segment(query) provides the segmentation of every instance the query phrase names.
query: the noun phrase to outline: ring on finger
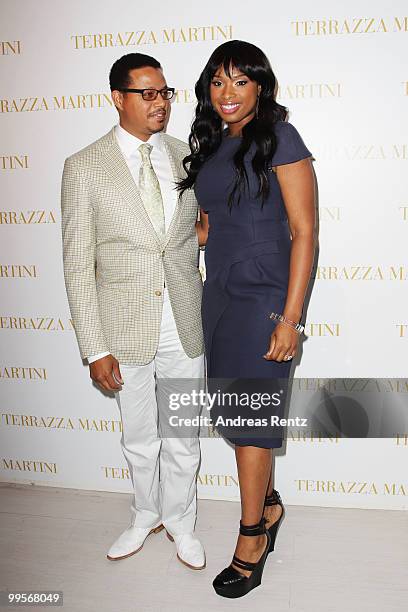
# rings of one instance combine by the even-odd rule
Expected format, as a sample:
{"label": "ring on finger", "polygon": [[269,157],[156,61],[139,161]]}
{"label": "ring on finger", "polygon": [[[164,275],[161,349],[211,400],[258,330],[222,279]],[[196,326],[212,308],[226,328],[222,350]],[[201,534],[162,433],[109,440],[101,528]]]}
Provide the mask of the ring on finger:
{"label": "ring on finger", "polygon": [[289,361],[289,360],[293,359],[293,355],[285,355],[284,359],[285,361]]}

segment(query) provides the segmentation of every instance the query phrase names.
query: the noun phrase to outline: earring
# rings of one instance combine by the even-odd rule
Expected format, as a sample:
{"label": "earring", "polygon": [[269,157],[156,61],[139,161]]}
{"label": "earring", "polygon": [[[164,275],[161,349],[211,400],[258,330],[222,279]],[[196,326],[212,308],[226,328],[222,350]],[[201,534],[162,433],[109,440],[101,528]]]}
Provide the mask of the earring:
{"label": "earring", "polygon": [[255,112],[255,116],[258,120],[259,101],[259,94],[257,97],[257,100]]}

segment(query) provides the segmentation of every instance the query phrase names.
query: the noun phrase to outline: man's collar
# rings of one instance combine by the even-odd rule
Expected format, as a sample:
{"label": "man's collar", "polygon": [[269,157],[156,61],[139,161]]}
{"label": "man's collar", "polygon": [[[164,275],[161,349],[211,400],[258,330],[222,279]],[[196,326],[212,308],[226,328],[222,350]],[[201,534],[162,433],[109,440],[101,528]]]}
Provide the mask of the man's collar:
{"label": "man's collar", "polygon": [[[145,143],[145,141],[143,141],[131,134],[126,130],[119,124],[115,126],[115,135],[117,139],[119,145],[125,157],[130,157],[135,155],[139,146]],[[158,149],[162,152],[164,151],[164,147],[161,136],[161,132],[152,134],[147,142]]]}

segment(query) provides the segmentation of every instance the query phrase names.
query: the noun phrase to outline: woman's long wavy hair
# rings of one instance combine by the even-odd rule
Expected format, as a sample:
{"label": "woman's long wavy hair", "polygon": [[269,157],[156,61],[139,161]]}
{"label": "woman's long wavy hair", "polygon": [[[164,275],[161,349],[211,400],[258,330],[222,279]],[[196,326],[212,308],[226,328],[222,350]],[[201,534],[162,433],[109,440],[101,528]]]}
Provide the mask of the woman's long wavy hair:
{"label": "woman's long wavy hair", "polygon": [[228,199],[230,210],[236,197],[238,202],[243,188],[248,182],[244,159],[252,144],[256,144],[256,151],[252,160],[252,166],[259,182],[258,194],[264,203],[269,191],[268,173],[271,160],[276,150],[275,123],[287,119],[287,109],[276,102],[276,79],[267,57],[258,47],[245,41],[233,40],[220,45],[211,55],[195,86],[195,92],[198,101],[189,139],[191,153],[184,159],[183,163],[187,176],[177,184],[180,193],[194,186],[199,170],[207,159],[216,152],[221,143],[223,128],[222,120],[212,106],[210,94],[210,86],[215,73],[220,66],[224,68],[226,75],[230,77],[232,68],[234,67],[261,86],[256,115],[243,127],[241,143],[233,158],[237,175],[236,180]]}

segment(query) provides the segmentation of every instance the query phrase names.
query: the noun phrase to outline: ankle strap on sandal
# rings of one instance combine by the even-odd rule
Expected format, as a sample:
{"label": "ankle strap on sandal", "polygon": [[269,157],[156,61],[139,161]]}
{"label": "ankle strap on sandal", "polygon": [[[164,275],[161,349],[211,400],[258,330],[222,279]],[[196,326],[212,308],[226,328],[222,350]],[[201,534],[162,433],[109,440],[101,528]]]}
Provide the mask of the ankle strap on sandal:
{"label": "ankle strap on sandal", "polygon": [[240,559],[235,555],[234,555],[232,560],[233,564],[241,569],[243,569],[248,571],[252,571],[256,568],[257,564],[257,563],[250,562],[244,561]]}
{"label": "ankle strap on sandal", "polygon": [[264,534],[266,530],[265,527],[266,520],[263,516],[262,518],[258,524],[253,525],[249,526],[243,525],[241,521],[240,522],[240,533],[241,535],[250,536],[255,536]]}
{"label": "ankle strap on sandal", "polygon": [[267,506],[278,505],[276,504],[282,505],[282,501],[279,492],[274,489],[273,489],[272,493],[270,496],[266,496],[265,499],[265,504],[263,505]]}

